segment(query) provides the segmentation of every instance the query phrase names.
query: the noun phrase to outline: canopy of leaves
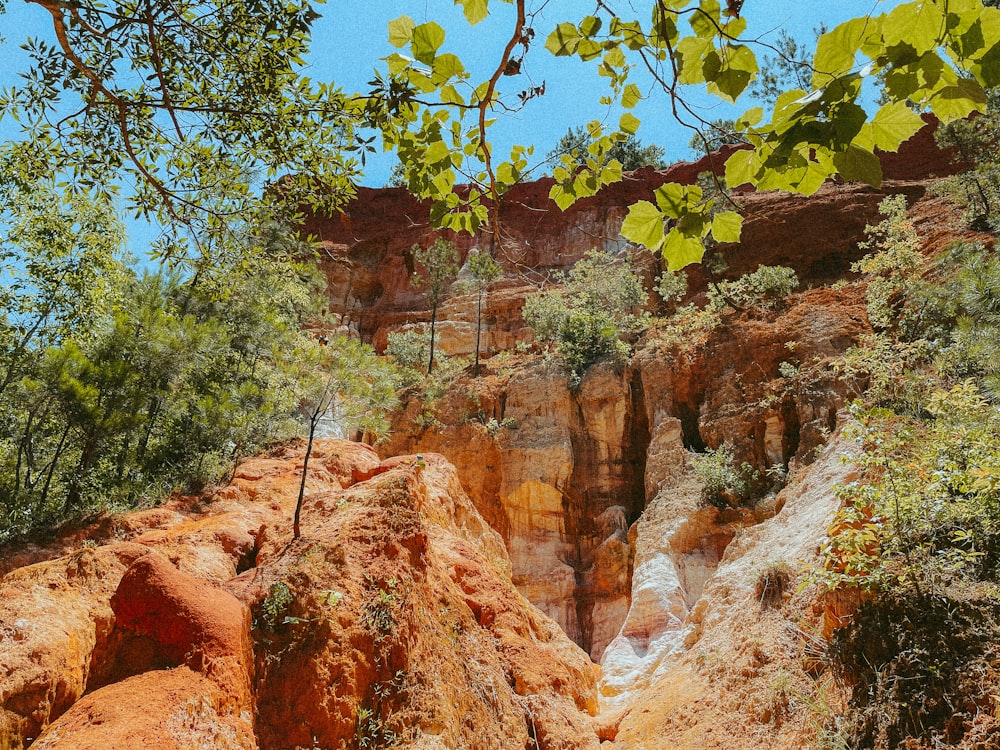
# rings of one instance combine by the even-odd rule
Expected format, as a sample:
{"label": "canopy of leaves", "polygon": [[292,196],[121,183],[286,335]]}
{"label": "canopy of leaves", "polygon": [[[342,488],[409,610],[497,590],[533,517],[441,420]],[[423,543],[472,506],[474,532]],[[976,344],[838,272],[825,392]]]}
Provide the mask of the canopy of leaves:
{"label": "canopy of leaves", "polygon": [[[555,168],[551,197],[562,209],[621,177],[621,162],[611,156],[611,148],[638,132],[634,106],[645,96],[662,95],[665,110],[695,128],[704,122],[684,98],[692,86],[728,102],[737,102],[757,79],[774,94],[787,82],[793,87],[776,95],[769,122],[761,108],[752,108],[736,119],[732,133],[745,139],[753,148],[732,154],[726,165],[726,183],[810,194],[835,173],[849,180],[879,184],[882,170],[874,149],[893,151],[922,126],[918,111],[930,110],[949,123],[986,107],[985,88],[1000,84],[1000,12],[975,0],[916,0],[899,4],[886,13],[851,20],[821,34],[811,56],[787,38],[765,50],[788,65],[788,76],[779,68],[780,83],[760,74],[758,30],[749,30],[747,19],[723,9],[718,0],[679,0],[653,4],[649,15],[637,17],[631,5],[601,2],[593,14],[558,23],[544,40],[547,51],[596,66],[610,87],[602,101],[625,111],[612,130],[597,122],[586,125],[589,142],[582,159]],[[389,76],[416,92],[413,102],[399,110],[401,122],[383,133],[384,144],[401,155],[410,190],[434,202],[433,220],[455,230],[475,230],[487,223],[500,242],[498,198],[528,173],[530,150],[519,145],[505,161],[494,157],[488,141],[488,122],[494,110],[519,106],[500,91],[500,80],[523,69],[535,39],[523,0],[512,0],[515,10],[510,40],[493,76],[477,84],[461,61],[445,48],[446,30],[433,22],[418,25],[405,16],[390,24],[390,41],[403,51],[387,58]],[[665,185],[655,200],[632,205],[622,232],[630,240],[663,253],[672,269],[701,259],[706,241],[736,242],[740,234],[739,216],[712,215],[713,203],[679,185]],[[875,112],[866,111],[861,95],[864,80],[882,81],[887,103]],[[465,17],[476,24],[492,11],[488,0],[477,0]],[[474,184],[460,195],[452,189],[460,176]],[[522,105],[536,94],[530,87],[517,94]]]}
{"label": "canopy of leaves", "polygon": [[[359,147],[352,130],[364,107],[325,83],[315,83],[301,74],[313,24],[318,15],[311,1],[203,0],[98,3],[28,0],[51,19],[54,41],[28,39],[24,45],[32,61],[20,84],[0,92],[0,117],[21,127],[20,137],[0,145],[6,180],[60,182],[71,196],[88,193],[105,203],[121,190],[133,213],[156,220],[169,232],[161,251],[180,254],[188,241],[203,249],[225,233],[228,223],[240,223],[259,211],[261,204],[284,199],[292,208],[306,202],[331,208],[350,196],[357,166],[349,150]],[[280,191],[262,192],[287,172]]]}
{"label": "canopy of leaves", "polygon": [[573,382],[578,382],[589,366],[605,356],[619,361],[628,356],[629,348],[621,338],[634,336],[649,324],[648,316],[642,309],[648,297],[641,280],[632,269],[630,263],[606,251],[591,250],[566,273],[557,280],[561,287],[539,292],[527,298],[523,313],[525,320],[539,342],[556,344],[556,350],[562,357]]}
{"label": "canopy of leaves", "polygon": [[[629,134],[622,140],[616,140],[607,151],[606,157],[610,160],[616,160],[621,166],[622,171],[632,171],[648,166],[664,170],[668,164],[664,161],[665,149],[654,144],[644,146],[634,134]],[[564,154],[578,166],[586,166],[591,141],[588,130],[582,126],[569,130],[546,156],[547,161],[562,161],[565,165]]]}
{"label": "canopy of leaves", "polygon": [[297,414],[302,402],[313,397],[318,378],[336,392],[340,421],[358,428],[381,429],[379,418],[393,404],[392,379],[370,349],[357,342],[335,342],[336,350],[320,346],[303,328],[319,305],[316,270],[308,263],[294,261],[269,242],[273,233],[288,235],[288,228],[262,227],[254,243],[245,245],[242,262],[186,278],[175,272],[135,274],[122,257],[120,224],[82,196],[66,208],[56,197],[41,191],[6,208],[9,231],[0,245],[4,265],[0,288],[6,308],[0,319],[0,517],[0,539],[86,512],[150,502],[175,489],[189,490],[218,479],[241,458],[303,430]]}

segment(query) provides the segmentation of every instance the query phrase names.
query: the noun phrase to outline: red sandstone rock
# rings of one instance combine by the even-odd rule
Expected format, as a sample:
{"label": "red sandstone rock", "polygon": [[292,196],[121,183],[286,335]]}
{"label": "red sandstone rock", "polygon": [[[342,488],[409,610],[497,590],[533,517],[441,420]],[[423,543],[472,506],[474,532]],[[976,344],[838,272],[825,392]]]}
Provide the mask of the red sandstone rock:
{"label": "red sandstone rock", "polygon": [[247,713],[235,712],[218,685],[184,666],[175,669],[150,672],[130,678],[87,695],[47,729],[31,747],[35,750],[217,750],[258,750]]}
{"label": "red sandstone rock", "polygon": [[250,668],[252,663],[249,612],[231,594],[180,572],[159,554],[152,553],[139,558],[126,572],[111,602],[121,643],[115,666],[118,673],[109,681],[116,681],[123,676],[165,667],[186,666],[214,681],[231,706],[243,710],[250,708]]}

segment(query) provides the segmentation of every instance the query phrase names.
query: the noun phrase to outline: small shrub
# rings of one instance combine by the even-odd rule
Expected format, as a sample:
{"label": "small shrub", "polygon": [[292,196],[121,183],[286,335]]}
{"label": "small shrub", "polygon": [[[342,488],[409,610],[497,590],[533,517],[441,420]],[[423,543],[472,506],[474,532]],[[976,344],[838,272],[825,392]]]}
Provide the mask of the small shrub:
{"label": "small shrub", "polygon": [[269,592],[260,605],[260,616],[259,620],[268,630],[273,631],[285,622],[286,615],[294,600],[289,586],[282,582],[277,582],[271,585]]}
{"label": "small shrub", "polygon": [[742,308],[752,308],[764,311],[772,311],[780,309],[787,303],[787,297],[800,285],[794,269],[782,266],[760,266],[753,272],[745,275],[736,280],[719,282],[716,289],[710,291],[709,297],[716,303],[719,297]]}
{"label": "small shrub", "polygon": [[884,218],[879,224],[866,226],[867,240],[858,245],[862,249],[873,251],[852,266],[852,270],[864,274],[867,282],[866,305],[870,322],[875,329],[888,329],[896,318],[895,303],[899,294],[919,282],[921,265],[923,259],[919,252],[920,242],[912,223],[907,217],[906,200],[904,194],[886,197],[879,205],[879,212]]}
{"label": "small shrub", "polygon": [[417,329],[408,329],[389,333],[385,354],[393,360],[400,369],[404,386],[413,385],[421,380],[426,371],[426,363],[429,357],[429,341],[426,333]]}
{"label": "small shrub", "polygon": [[736,506],[748,500],[752,496],[760,473],[745,461],[737,467],[733,448],[725,443],[715,450],[708,450],[703,454],[692,454],[692,468],[703,484],[702,497],[703,501],[720,509]]}
{"label": "small shrub", "polygon": [[783,361],[779,363],[778,370],[781,377],[792,381],[798,374],[798,367],[787,361]]}
{"label": "small shrub", "polygon": [[711,304],[703,308],[690,304],[679,308],[657,331],[657,339],[665,344],[687,347],[693,346],[704,342],[710,332],[718,326],[721,320],[719,309]]}
{"label": "small shrub", "polygon": [[688,282],[687,275],[682,272],[675,272],[665,271],[657,280],[656,291],[665,305],[672,307],[681,302],[686,295],[688,290]]}
{"label": "small shrub", "polygon": [[523,317],[539,342],[549,345],[555,343],[557,352],[562,358],[572,384],[578,384],[587,368],[600,359],[607,357],[620,361],[628,356],[630,348],[621,338],[632,339],[649,325],[650,318],[641,308],[648,299],[641,280],[628,264],[610,253],[592,250],[567,273],[558,278],[564,289],[542,291],[526,299]]}
{"label": "small shrub", "polygon": [[763,609],[770,609],[778,606],[782,603],[785,592],[790,591],[793,577],[793,572],[788,562],[780,561],[770,563],[758,574],[755,586],[755,597]]}

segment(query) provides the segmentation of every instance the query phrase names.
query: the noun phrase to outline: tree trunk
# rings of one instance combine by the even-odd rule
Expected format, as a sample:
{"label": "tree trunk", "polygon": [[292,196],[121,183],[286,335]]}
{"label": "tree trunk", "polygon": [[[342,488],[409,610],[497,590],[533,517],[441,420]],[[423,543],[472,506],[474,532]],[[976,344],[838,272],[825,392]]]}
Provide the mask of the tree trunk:
{"label": "tree trunk", "polygon": [[481,316],[483,292],[483,288],[481,285],[480,287],[477,299],[477,324],[475,350],[475,361],[473,373],[478,378],[480,364],[479,360],[480,352],[481,330]]}
{"label": "tree trunk", "polygon": [[307,478],[308,464],[314,440],[315,430],[321,414],[324,399],[321,399],[315,410],[310,416],[310,426],[306,452],[304,459],[299,491],[293,519],[293,539],[297,539],[301,537],[300,522],[301,510],[303,505],[304,495]]}
{"label": "tree trunk", "polygon": [[435,304],[432,308],[431,330],[430,333],[431,337],[430,344],[430,351],[428,367],[428,375],[431,374],[434,360],[435,336],[436,315],[437,305]]}

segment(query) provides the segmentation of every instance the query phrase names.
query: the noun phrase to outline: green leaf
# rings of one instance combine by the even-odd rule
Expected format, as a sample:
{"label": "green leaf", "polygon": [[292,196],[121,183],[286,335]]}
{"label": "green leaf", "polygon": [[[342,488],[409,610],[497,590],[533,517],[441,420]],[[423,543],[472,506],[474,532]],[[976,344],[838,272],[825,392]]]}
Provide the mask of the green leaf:
{"label": "green leaf", "polygon": [[819,38],[813,65],[815,69],[812,83],[815,88],[821,88],[831,79],[845,74],[854,67],[856,54],[867,34],[867,18],[855,18],[839,25]]}
{"label": "green leaf", "polygon": [[862,129],[854,143],[869,150],[877,148],[883,151],[896,152],[901,144],[917,133],[924,125],[922,118],[903,102],[895,102],[882,107]]}
{"label": "green leaf", "polygon": [[443,103],[450,104],[464,105],[465,101],[454,86],[450,85],[445,85],[440,90],[440,98]]}
{"label": "green leaf", "polygon": [[937,48],[940,34],[944,31],[944,16],[935,3],[925,1],[906,3],[897,7],[890,13],[884,25],[885,31],[884,36],[885,44],[890,47],[902,43],[909,44],[919,55]]}
{"label": "green leaf", "polygon": [[710,40],[718,34],[718,29],[721,24],[721,8],[718,0],[702,0],[699,7],[698,11],[691,13],[689,17],[690,25],[697,36]]}
{"label": "green leaf", "polygon": [[643,98],[637,85],[633,84],[627,84],[622,94],[621,101],[622,106],[627,109],[634,108]]}
{"label": "green leaf", "polygon": [[634,135],[637,131],[641,123],[639,119],[630,113],[626,112],[620,117],[619,129],[624,132],[630,135]]}
{"label": "green leaf", "polygon": [[959,79],[955,85],[946,86],[932,96],[929,102],[930,109],[940,118],[943,123],[947,123],[967,117],[974,111],[985,111],[987,104],[986,95],[979,83],[972,79]]}
{"label": "green leaf", "polygon": [[488,0],[455,0],[455,4],[461,5],[466,19],[470,25],[476,25],[487,17],[489,13],[488,8]]}
{"label": "green leaf", "polygon": [[415,27],[412,32],[411,50],[415,59],[428,65],[432,65],[437,51],[445,41],[445,30],[435,22],[431,21]]}
{"label": "green leaf", "polygon": [[663,244],[663,257],[667,262],[669,271],[677,271],[692,263],[700,263],[706,249],[700,239],[688,236],[675,229],[669,232]]}
{"label": "green leaf", "polygon": [[706,81],[706,68],[711,69],[711,65],[705,61],[712,55],[718,61],[718,56],[713,47],[711,40],[690,36],[682,39],[675,48],[675,56],[679,69],[678,81],[682,84],[696,84]]}
{"label": "green leaf", "polygon": [[551,32],[546,41],[545,47],[553,54],[557,56],[569,56],[575,54],[580,42],[582,39],[576,27],[572,23],[562,22]]}
{"label": "green leaf", "polygon": [[655,251],[661,246],[664,236],[664,215],[656,206],[647,201],[639,201],[631,206],[621,228],[621,235],[630,242],[646,247],[651,251]]}
{"label": "green leaf", "polygon": [[742,150],[734,152],[727,160],[725,167],[725,180],[728,187],[732,189],[744,184],[755,184],[758,170],[760,166],[755,152],[751,150]]}
{"label": "green leaf", "polygon": [[411,41],[415,23],[409,16],[404,15],[388,23],[388,41],[394,46],[401,49]]}
{"label": "green leaf", "polygon": [[881,184],[882,173],[880,160],[871,151],[852,145],[845,151],[833,154],[833,163],[844,180],[862,182],[877,187]]}
{"label": "green leaf", "polygon": [[715,215],[712,221],[711,231],[713,237],[717,242],[724,243],[735,243],[740,241],[743,219],[741,215],[735,212],[722,212]]}
{"label": "green leaf", "polygon": [[432,68],[435,80],[441,83],[443,83],[454,77],[463,77],[466,72],[464,65],[456,55],[449,53],[445,53],[434,58]]}
{"label": "green leaf", "polygon": [[587,16],[579,23],[579,31],[581,35],[588,38],[593,36],[598,33],[602,25],[602,21],[599,17],[593,16]]}
{"label": "green leaf", "polygon": [[723,66],[720,72],[712,77],[708,87],[708,91],[732,103],[740,96],[749,84],[758,69],[756,58],[752,50],[744,45],[728,46],[724,49]]}
{"label": "green leaf", "polygon": [[666,183],[655,191],[656,202],[660,209],[668,216],[674,218],[679,218],[690,212],[691,208],[699,203],[704,195],[701,188],[697,186],[688,186],[675,183]]}

